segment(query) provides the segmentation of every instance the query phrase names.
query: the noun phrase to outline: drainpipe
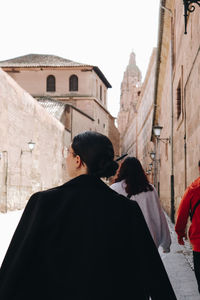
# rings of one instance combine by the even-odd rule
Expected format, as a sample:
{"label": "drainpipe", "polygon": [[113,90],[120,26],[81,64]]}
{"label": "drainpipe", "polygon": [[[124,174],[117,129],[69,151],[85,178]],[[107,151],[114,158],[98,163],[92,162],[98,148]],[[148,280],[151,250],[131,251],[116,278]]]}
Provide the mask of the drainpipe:
{"label": "drainpipe", "polygon": [[173,100],[173,15],[172,10],[168,8],[161,5],[161,8],[168,12],[170,14],[171,24],[170,45],[170,67],[171,85],[170,89],[171,107],[171,132],[170,136],[171,154],[171,173],[170,177],[171,195],[171,220],[174,224],[175,220],[175,211],[174,188],[174,166],[173,145],[174,125],[173,127],[174,123]]}

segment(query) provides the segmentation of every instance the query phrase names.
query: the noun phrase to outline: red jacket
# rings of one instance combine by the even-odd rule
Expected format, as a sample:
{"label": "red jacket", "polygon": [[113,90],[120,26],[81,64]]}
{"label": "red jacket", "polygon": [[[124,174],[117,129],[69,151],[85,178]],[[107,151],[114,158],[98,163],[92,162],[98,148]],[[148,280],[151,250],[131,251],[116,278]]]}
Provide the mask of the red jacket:
{"label": "red jacket", "polygon": [[[194,207],[198,200],[200,200],[200,177],[198,177],[186,190],[179,206],[177,214],[177,218],[175,226],[175,230],[178,236],[178,238],[182,238],[185,237],[185,233],[187,222],[189,216],[190,210],[193,211]],[[200,203],[197,207],[193,216],[191,225],[189,229],[189,238],[192,245],[194,251],[200,252]]]}

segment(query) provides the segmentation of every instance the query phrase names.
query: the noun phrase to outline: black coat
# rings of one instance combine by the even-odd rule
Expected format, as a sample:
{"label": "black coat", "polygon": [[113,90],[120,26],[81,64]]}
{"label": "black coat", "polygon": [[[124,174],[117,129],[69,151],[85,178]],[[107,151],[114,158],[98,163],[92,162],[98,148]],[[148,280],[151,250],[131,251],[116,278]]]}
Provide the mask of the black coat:
{"label": "black coat", "polygon": [[139,300],[147,299],[149,294],[153,300],[167,300],[176,299],[174,293],[159,255],[137,203],[118,194],[97,178],[87,175],[82,175],[56,188],[34,194],[29,200],[12,240],[0,270],[0,300],[102,300],[106,299],[113,300],[119,299],[123,300],[134,299]]}

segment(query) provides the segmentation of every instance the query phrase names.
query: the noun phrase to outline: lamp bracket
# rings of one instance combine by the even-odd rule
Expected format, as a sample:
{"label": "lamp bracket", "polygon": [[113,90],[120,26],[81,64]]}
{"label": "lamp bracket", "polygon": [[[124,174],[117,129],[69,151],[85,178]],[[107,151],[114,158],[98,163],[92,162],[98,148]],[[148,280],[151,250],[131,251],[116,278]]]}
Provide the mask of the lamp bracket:
{"label": "lamp bracket", "polygon": [[184,14],[185,26],[185,30],[184,34],[187,34],[187,21],[189,14],[190,13],[191,13],[195,10],[196,6],[195,8],[194,4],[198,4],[196,5],[200,6],[200,0],[183,0],[184,8]]}
{"label": "lamp bracket", "polygon": [[166,144],[168,143],[172,143],[171,142],[170,136],[169,138],[157,138],[158,140]]}

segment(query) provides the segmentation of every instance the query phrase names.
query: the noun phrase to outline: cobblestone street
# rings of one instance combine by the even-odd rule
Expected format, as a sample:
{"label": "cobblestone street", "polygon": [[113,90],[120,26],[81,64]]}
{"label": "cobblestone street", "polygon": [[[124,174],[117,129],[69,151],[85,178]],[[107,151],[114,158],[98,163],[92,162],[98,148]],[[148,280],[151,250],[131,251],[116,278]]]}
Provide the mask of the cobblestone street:
{"label": "cobblestone street", "polygon": [[198,291],[195,275],[193,270],[193,266],[192,251],[189,241],[185,241],[185,246],[180,246],[177,242],[177,236],[174,230],[174,226],[171,222],[167,216],[168,224],[170,229],[172,241],[171,252],[167,254],[163,253],[159,251],[166,269],[172,285],[178,300],[199,300],[200,298]]}

